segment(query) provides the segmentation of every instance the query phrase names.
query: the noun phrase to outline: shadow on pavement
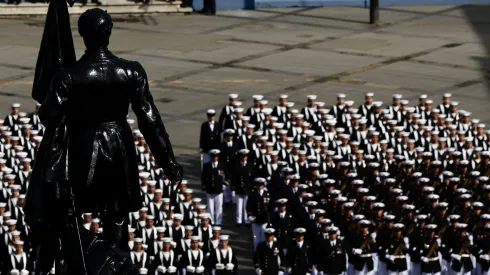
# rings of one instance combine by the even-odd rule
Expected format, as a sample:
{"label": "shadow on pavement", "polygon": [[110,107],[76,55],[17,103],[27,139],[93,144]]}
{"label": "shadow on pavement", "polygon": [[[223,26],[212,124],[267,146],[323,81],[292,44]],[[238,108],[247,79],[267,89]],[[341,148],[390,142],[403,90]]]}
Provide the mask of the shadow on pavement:
{"label": "shadow on pavement", "polygon": [[477,6],[465,5],[460,7],[467,19],[469,24],[471,25],[475,33],[479,36],[481,44],[485,49],[487,54],[485,58],[478,57],[474,57],[475,61],[479,62],[481,70],[484,72],[484,80],[488,90],[490,93],[490,16],[490,5],[481,5]]}

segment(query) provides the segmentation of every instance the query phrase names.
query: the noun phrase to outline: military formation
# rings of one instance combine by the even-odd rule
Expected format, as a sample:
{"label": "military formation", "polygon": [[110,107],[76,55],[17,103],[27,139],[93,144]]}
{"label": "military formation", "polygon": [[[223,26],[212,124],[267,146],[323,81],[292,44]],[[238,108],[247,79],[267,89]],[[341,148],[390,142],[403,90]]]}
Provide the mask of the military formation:
{"label": "military formation", "polygon": [[307,95],[305,105],[288,101],[288,95],[280,95],[276,103],[271,104],[261,95],[253,95],[253,106],[243,106],[238,94],[229,94],[229,104],[225,105],[216,121],[216,110],[207,110],[207,120],[201,125],[200,142],[202,165],[202,189],[206,194],[210,222],[220,225],[223,220],[223,207],[233,207],[235,226],[251,228],[254,246],[253,261],[256,274],[292,274],[297,275],[324,274],[489,274],[490,262],[490,153],[489,149],[490,131],[468,111],[462,110],[449,93],[442,94],[442,101],[436,103],[426,95],[420,95],[416,103],[411,104],[399,94],[393,95],[391,102],[376,101],[374,93],[367,93],[362,104],[356,105],[343,94],[337,94],[335,103],[331,106],[319,101],[316,95]]}
{"label": "military formation", "polygon": [[[137,266],[140,274],[238,274],[237,258],[232,248],[228,246],[229,236],[222,234],[222,228],[213,223],[205,205],[201,203],[201,198],[193,198],[193,191],[187,187],[187,180],[178,185],[172,184],[156,164],[142,135],[138,129],[133,129],[133,135],[139,163],[139,175],[144,206],[138,212],[130,213],[128,233],[131,260]],[[14,103],[10,114],[4,120],[0,120],[0,174],[2,181],[0,192],[0,274],[26,275],[35,273],[38,267],[32,238],[28,227],[24,222],[24,214],[23,207],[37,151],[41,143],[45,129],[42,124],[37,113],[40,105],[36,103],[36,109],[29,114],[20,111],[20,104]],[[103,224],[100,213],[83,213],[81,220],[84,228],[95,233],[103,233]],[[127,122],[133,128],[134,120],[128,117]],[[54,266],[50,273],[55,274]]]}

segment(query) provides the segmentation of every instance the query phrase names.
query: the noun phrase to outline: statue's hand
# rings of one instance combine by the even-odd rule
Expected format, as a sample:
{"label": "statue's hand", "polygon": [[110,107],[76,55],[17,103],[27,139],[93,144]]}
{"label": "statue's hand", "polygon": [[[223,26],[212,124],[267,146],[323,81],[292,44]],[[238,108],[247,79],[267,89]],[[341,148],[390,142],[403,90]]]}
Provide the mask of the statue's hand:
{"label": "statue's hand", "polygon": [[182,180],[183,176],[183,169],[181,165],[176,162],[172,161],[167,165],[167,169],[164,170],[165,173],[171,182],[178,183]]}

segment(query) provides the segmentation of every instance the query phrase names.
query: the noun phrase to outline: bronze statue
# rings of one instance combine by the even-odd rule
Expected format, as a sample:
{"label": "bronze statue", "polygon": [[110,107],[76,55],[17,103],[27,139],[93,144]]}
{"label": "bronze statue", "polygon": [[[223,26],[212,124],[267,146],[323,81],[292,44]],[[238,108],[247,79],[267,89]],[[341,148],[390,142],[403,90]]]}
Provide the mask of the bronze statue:
{"label": "bronze statue", "polygon": [[[33,179],[28,191],[26,202],[26,221],[36,234],[47,233],[54,239],[61,239],[61,251],[56,251],[39,241],[40,251],[47,251],[45,255],[37,253],[43,269],[47,269],[52,258],[62,254],[65,261],[61,274],[134,274],[125,252],[129,252],[128,241],[128,213],[139,210],[142,206],[135,148],[131,130],[126,120],[129,104],[137,117],[139,128],[150,148],[156,161],[170,179],[176,183],[182,181],[183,169],[176,161],[168,135],[150,92],[146,73],[140,63],[119,58],[107,50],[113,24],[110,16],[106,11],[97,8],[88,10],[79,17],[78,30],[83,39],[86,49],[85,54],[74,64],[64,67],[54,75],[51,85],[39,111],[39,116],[46,129],[45,146],[39,153],[44,161],[34,168]],[[78,220],[83,212],[100,212],[104,226],[103,235],[91,234],[79,226]],[[42,210],[34,209],[42,205]]]}

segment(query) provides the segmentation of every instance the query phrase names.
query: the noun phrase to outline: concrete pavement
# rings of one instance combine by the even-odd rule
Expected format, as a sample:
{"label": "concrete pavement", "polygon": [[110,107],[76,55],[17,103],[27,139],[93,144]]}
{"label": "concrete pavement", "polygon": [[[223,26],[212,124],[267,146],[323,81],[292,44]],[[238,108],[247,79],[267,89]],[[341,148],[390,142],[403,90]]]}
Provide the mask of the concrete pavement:
{"label": "concrete pavement", "polygon": [[[416,6],[384,8],[381,12],[382,23],[377,26],[367,25],[368,9],[349,7],[271,9],[252,11],[224,11],[213,17],[195,15],[187,16],[133,16],[116,17],[111,47],[119,56],[140,61],[146,69],[151,81],[151,89],[171,137],[180,161],[185,165],[186,178],[199,190],[199,166],[198,143],[199,127],[205,116],[205,111],[210,108],[220,109],[227,101],[227,93],[238,93],[248,107],[252,94],[262,94],[274,104],[281,93],[289,93],[291,101],[303,106],[307,94],[316,94],[330,106],[334,102],[336,93],[343,92],[359,106],[366,92],[374,92],[377,99],[389,103],[393,93],[400,93],[414,105],[419,94],[426,93],[439,104],[443,92],[451,92],[462,108],[471,111],[475,117],[490,125],[488,114],[489,92],[490,6]],[[12,102],[22,102],[24,110],[29,111],[34,105],[30,97],[34,69],[42,32],[44,18],[31,17],[22,19],[0,19],[0,116],[6,115]],[[232,245],[240,256],[241,274],[252,274],[251,261],[251,234],[245,229],[235,229],[230,208],[226,213],[226,231],[232,235]],[[83,53],[82,41],[76,33],[76,18],[72,20],[78,57]]]}

